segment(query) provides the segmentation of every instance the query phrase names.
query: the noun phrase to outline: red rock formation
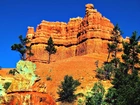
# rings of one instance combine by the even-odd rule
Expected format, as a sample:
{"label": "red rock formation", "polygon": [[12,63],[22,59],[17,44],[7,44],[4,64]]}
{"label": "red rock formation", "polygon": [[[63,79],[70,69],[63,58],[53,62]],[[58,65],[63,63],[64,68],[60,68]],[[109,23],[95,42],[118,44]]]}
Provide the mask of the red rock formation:
{"label": "red rock formation", "polygon": [[[16,69],[16,73],[13,75],[7,77],[0,76],[0,105],[35,105],[56,105],[55,100],[56,99],[53,99],[51,95],[48,94],[48,88],[47,90],[48,84],[47,85],[46,81],[42,81],[40,77],[35,73],[36,69],[36,65],[33,63],[29,61],[25,61],[21,60],[17,63]],[[7,86],[7,88],[4,87]],[[7,74],[9,74],[8,72]]]}
{"label": "red rock formation", "polygon": [[43,20],[37,27],[35,33],[33,27],[28,27],[27,37],[30,38],[32,46],[32,50],[34,54],[34,56],[30,58],[31,61],[38,62],[47,62],[48,58],[48,55],[46,51],[44,50],[48,40],[50,36],[52,37],[57,49],[57,53],[51,57],[51,61],[55,61],[75,56],[83,55],[91,53],[107,53],[107,44],[110,39],[111,32],[114,26],[113,25],[110,21],[110,20],[104,17],[96,10],[92,4],[87,4],[86,6],[85,17],[83,18],[78,17],[76,18],[71,18],[69,22],[68,23],[60,22],[50,22]]}
{"label": "red rock formation", "polygon": [[7,97],[9,100],[9,102],[2,105],[56,105],[56,104],[50,95],[42,93],[32,92],[18,92],[20,93],[16,92],[18,93],[12,93],[7,95]]}

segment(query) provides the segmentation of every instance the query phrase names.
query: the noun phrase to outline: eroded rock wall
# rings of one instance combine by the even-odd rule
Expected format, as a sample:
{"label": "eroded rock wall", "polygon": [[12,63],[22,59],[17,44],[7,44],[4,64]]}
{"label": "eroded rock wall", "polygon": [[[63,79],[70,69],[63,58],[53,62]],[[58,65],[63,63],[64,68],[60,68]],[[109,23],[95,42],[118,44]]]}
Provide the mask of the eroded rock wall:
{"label": "eroded rock wall", "polygon": [[45,52],[45,46],[47,46],[47,42],[50,36],[52,37],[57,50],[56,54],[52,55],[51,60],[51,61],[55,61],[71,57],[83,55],[91,53],[107,53],[107,44],[110,39],[111,33],[114,26],[113,25],[110,21],[110,20],[102,16],[102,14],[95,9],[93,5],[94,4],[87,4],[85,8],[86,8],[85,13],[85,17],[83,18],[79,17],[75,18],[70,18],[69,22],[68,23],[60,22],[50,22],[43,20],[37,27],[35,32],[33,27],[28,27],[27,36],[31,40],[32,50],[34,54],[34,56],[30,58],[31,61],[38,62],[47,62],[48,58],[48,54],[46,50]]}

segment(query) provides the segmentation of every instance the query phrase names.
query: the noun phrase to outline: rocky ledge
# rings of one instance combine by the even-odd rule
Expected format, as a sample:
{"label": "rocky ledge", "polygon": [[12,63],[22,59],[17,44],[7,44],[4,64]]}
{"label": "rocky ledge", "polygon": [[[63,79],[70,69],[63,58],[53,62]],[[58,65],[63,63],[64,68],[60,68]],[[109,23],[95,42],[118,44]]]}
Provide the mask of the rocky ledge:
{"label": "rocky ledge", "polygon": [[68,23],[62,22],[50,22],[43,20],[37,27],[35,32],[34,27],[28,27],[27,36],[31,41],[32,49],[34,56],[30,58],[31,61],[38,62],[47,62],[48,58],[48,55],[46,51],[44,50],[48,40],[50,36],[52,37],[55,45],[57,49],[57,53],[55,54],[51,57],[51,61],[55,61],[71,57],[76,56],[78,56],[93,53],[107,53],[107,44],[110,40],[111,33],[114,26],[110,21],[110,20],[106,18],[99,12],[94,8],[93,4],[87,4],[85,7],[85,14],[84,18],[79,17],[75,18],[70,18],[69,22]]}

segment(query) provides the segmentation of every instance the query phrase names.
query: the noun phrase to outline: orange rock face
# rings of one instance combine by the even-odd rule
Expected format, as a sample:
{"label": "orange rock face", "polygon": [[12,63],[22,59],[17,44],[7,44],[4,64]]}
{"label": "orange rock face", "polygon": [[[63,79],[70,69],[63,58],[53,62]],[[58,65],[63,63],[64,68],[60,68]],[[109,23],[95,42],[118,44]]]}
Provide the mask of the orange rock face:
{"label": "orange rock face", "polygon": [[52,37],[57,50],[56,54],[52,55],[51,57],[51,61],[55,61],[71,57],[76,56],[78,56],[93,53],[107,53],[107,44],[110,39],[111,32],[114,26],[113,25],[110,21],[110,20],[104,17],[96,10],[92,4],[87,4],[86,6],[85,17],[83,18],[79,17],[75,18],[70,18],[69,22],[68,23],[60,22],[50,22],[43,20],[37,27],[35,32],[33,27],[28,27],[27,36],[31,41],[32,49],[33,54],[34,52],[34,56],[30,58],[31,61],[38,62],[44,62],[44,63],[48,61],[48,54],[46,50],[45,52],[45,47],[47,46],[47,42],[50,36]]}
{"label": "orange rock face", "polygon": [[34,92],[19,92],[21,93],[16,93],[8,94],[7,98],[8,96],[9,98],[9,103],[3,104],[6,105],[56,105],[55,101],[52,99],[52,97],[47,94]]}

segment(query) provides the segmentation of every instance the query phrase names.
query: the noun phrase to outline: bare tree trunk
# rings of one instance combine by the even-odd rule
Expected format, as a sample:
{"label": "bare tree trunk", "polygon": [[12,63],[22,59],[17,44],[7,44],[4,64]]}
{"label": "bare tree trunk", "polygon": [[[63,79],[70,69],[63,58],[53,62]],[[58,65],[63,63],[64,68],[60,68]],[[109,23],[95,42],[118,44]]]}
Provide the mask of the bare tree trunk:
{"label": "bare tree trunk", "polygon": [[50,63],[51,55],[49,52],[48,64]]}
{"label": "bare tree trunk", "polygon": [[107,58],[107,63],[110,57],[110,50]]}

